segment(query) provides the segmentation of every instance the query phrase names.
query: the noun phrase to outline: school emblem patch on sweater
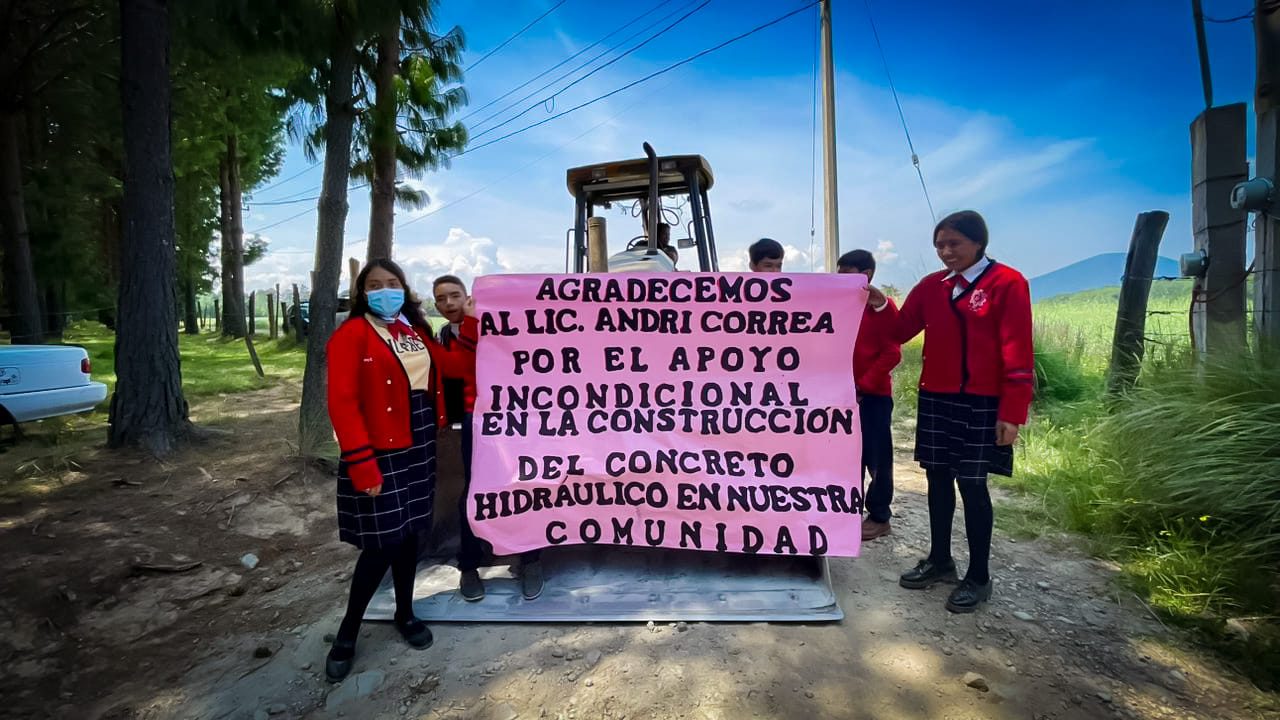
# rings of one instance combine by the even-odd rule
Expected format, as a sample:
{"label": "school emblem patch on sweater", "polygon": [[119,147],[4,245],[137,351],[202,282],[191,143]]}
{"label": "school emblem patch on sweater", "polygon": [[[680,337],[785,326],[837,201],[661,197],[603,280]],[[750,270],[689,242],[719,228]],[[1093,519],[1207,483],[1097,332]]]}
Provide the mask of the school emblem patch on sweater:
{"label": "school emblem patch on sweater", "polygon": [[971,310],[979,314],[983,313],[988,303],[988,296],[984,289],[976,289],[971,293],[969,302]]}

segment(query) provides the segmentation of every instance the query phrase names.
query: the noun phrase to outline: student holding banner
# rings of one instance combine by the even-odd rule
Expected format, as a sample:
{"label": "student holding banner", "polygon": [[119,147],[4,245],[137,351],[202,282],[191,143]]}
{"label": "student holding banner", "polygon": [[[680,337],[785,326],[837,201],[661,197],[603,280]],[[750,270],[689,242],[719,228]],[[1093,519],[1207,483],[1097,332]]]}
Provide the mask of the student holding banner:
{"label": "student holding banner", "polygon": [[[466,362],[443,373],[448,422],[461,424],[464,485],[459,502],[460,546],[457,561],[461,573],[459,591],[465,601],[475,602],[484,599],[485,589],[478,572],[486,554],[486,548],[473,532],[467,510],[467,504],[471,483],[473,436],[472,420],[476,394],[476,372],[475,357],[473,353]],[[434,281],[433,290],[436,308],[450,323],[441,329],[440,340],[443,347],[450,348],[456,343],[466,344],[462,334],[462,326],[466,319],[465,308],[475,305],[461,278],[445,274]],[[539,549],[521,554],[521,592],[526,601],[540,597],[544,582]]]}
{"label": "student holding banner", "polygon": [[[883,312],[889,308],[897,309],[891,298],[886,298],[886,303],[877,310],[868,305],[865,309],[854,348],[853,365],[860,419],[862,446],[862,477],[871,476],[871,482],[864,494],[867,516],[861,524],[861,541],[866,542],[890,534],[891,506],[893,495],[893,444],[891,431],[893,408],[891,371],[901,362],[901,347],[895,338],[894,316]],[[874,255],[867,250],[859,249],[843,254],[837,262],[837,272],[842,274],[857,273],[865,275],[869,284],[874,277],[876,265]]]}
{"label": "student holding banner", "polygon": [[919,398],[915,458],[927,472],[931,544],[930,555],[900,577],[900,586],[921,590],[941,581],[954,581],[957,576],[950,545],[957,484],[964,503],[965,525],[970,557],[967,573],[945,602],[948,610],[959,613],[972,612],[990,597],[993,584],[988,567],[994,516],[987,486],[988,473],[1010,476],[1013,463],[1012,447],[1027,416],[1033,394],[1034,372],[1031,307],[1028,283],[1019,272],[987,257],[988,231],[983,217],[973,210],[949,214],[934,227],[933,244],[946,269],[924,277],[909,294],[899,313],[889,306],[883,294],[873,288],[869,302],[893,317],[898,341],[906,343],[923,330],[925,339]]}
{"label": "student holding banner", "polygon": [[396,603],[395,626],[409,645],[422,649],[432,644],[432,633],[414,614],[412,604],[420,533],[430,528],[434,501],[436,428],[444,419],[442,375],[458,373],[473,360],[479,330],[472,302],[465,302],[457,340],[447,348],[437,343],[400,266],[381,258],[367,265],[357,276],[349,319],[335,331],[328,344],[328,410],[341,451],[337,489],[339,538],[361,549],[353,575],[347,609],[326,660],[326,676],[332,683],[342,680],[351,670],[361,620],[373,595],[390,567]]}

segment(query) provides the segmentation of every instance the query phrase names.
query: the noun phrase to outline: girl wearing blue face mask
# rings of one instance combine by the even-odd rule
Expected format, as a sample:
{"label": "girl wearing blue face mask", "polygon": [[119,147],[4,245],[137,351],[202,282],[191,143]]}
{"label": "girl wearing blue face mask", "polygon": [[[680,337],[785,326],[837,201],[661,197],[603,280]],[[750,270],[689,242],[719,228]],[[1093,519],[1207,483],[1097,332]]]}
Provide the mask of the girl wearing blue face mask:
{"label": "girl wearing blue face mask", "polygon": [[414,616],[412,604],[420,534],[430,528],[434,501],[436,428],[444,422],[443,374],[457,376],[473,363],[478,330],[473,301],[468,300],[457,340],[446,348],[437,342],[400,266],[382,258],[367,265],[357,277],[350,315],[328,342],[328,403],[330,416],[341,451],[337,489],[339,538],[361,549],[353,576],[347,609],[326,661],[326,676],[337,683],[351,671],[361,618],[389,567],[392,573],[396,603],[395,625],[409,645],[423,649],[433,642],[429,629]]}

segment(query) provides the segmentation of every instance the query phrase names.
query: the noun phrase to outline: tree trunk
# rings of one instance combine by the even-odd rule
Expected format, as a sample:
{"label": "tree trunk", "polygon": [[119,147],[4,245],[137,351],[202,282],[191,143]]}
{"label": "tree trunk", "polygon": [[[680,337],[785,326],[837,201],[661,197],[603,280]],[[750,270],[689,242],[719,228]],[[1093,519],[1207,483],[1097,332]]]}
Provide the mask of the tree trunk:
{"label": "tree trunk", "polygon": [[226,138],[226,151],[220,163],[220,213],[222,282],[222,336],[241,338],[246,333],[244,294],[243,241],[243,228],[241,215],[242,199],[238,156],[237,137],[230,133]]}
{"label": "tree trunk", "polygon": [[177,332],[175,221],[170,126],[169,30],[166,0],[121,0],[121,67],[120,72],[125,160],[122,236],[115,362],[117,385],[110,407],[108,444],[112,447],[139,446],[158,456],[169,453],[190,430],[187,404],[183,395]]}
{"label": "tree trunk", "polygon": [[301,300],[301,294],[298,285],[294,282],[292,289],[293,302],[291,316],[290,314],[293,330],[294,330],[296,343],[301,345],[305,342],[305,338],[300,304]]}
{"label": "tree trunk", "polygon": [[398,13],[382,30],[378,45],[378,62],[375,75],[376,101],[370,149],[374,171],[371,188],[370,227],[367,250],[367,261],[391,257],[393,243],[396,169],[396,152],[398,143],[396,89],[396,81],[400,51],[399,37],[400,17]]}
{"label": "tree trunk", "polygon": [[321,195],[319,201],[315,267],[310,298],[306,364],[299,420],[300,454],[309,457],[317,457],[333,438],[327,410],[327,363],[325,347],[334,328],[343,246],[344,227],[348,211],[347,186],[349,180],[352,131],[355,117],[352,98],[355,60],[355,41],[340,11],[335,44],[331,52],[331,75],[326,94],[325,165]]}
{"label": "tree trunk", "polygon": [[196,292],[197,280],[194,273],[189,273],[182,285],[184,308],[184,321],[186,334],[193,335],[198,335],[200,331],[200,322]]}
{"label": "tree trunk", "polygon": [[3,268],[8,310],[4,325],[9,329],[13,344],[38,344],[42,342],[42,326],[29,232],[25,212],[22,182],[21,160],[19,154],[19,120],[16,114],[4,111],[0,116],[0,209],[0,248],[3,252]]}
{"label": "tree trunk", "polygon": [[247,333],[250,336],[254,336],[256,332],[256,291],[248,294]]}
{"label": "tree trunk", "polygon": [[276,308],[275,296],[268,292],[267,301],[268,327],[269,335],[269,339],[273,340],[277,339]]}
{"label": "tree trunk", "polygon": [[[62,341],[68,318],[65,305],[65,280],[55,285],[48,285],[45,289],[45,338],[58,342]],[[63,292],[59,292],[60,287]]]}

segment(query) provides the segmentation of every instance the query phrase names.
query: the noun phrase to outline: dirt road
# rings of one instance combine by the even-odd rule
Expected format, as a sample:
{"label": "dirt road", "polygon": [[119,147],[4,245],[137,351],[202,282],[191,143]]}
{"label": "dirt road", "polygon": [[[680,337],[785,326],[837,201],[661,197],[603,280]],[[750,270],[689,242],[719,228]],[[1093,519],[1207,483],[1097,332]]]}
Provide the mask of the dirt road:
{"label": "dirt road", "polygon": [[[926,545],[927,523],[921,474],[901,464],[894,535],[869,543],[861,559],[832,561],[834,584],[847,617],[841,624],[537,625],[436,625],[436,645],[422,652],[406,648],[389,625],[367,625],[352,678],[332,687],[321,677],[327,636],[337,625],[355,552],[335,540],[330,480],[288,459],[296,389],[286,388],[203,403],[195,415],[220,431],[212,440],[164,463],[93,448],[102,435],[70,436],[53,448],[32,440],[1,454],[0,505],[0,639],[2,716],[129,719],[194,718],[674,718],[1273,718],[1280,705],[1156,618],[1113,579],[1113,570],[1075,550],[1069,537],[1017,542],[997,532],[992,563],[998,581],[992,604],[973,616],[954,616],[943,609],[947,588],[915,593],[896,586],[897,573],[917,560]],[[259,560],[252,570],[241,561],[247,552]]]}

